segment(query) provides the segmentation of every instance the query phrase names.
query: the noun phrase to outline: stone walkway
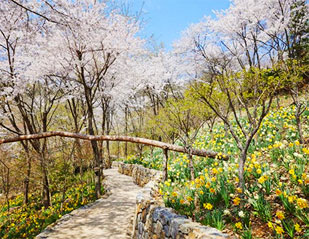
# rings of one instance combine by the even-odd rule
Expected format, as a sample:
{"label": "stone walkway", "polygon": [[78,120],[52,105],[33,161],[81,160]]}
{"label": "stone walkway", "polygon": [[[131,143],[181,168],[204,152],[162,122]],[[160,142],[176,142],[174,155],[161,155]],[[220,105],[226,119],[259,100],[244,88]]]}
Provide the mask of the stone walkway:
{"label": "stone walkway", "polygon": [[132,178],[118,173],[116,169],[103,170],[106,177],[106,183],[110,189],[112,194],[107,199],[99,199],[91,206],[87,208],[81,208],[72,212],[71,214],[64,216],[62,220],[53,227],[46,230],[35,238],[41,239],[45,238],[52,239],[122,239],[130,238],[127,232],[131,232],[131,223],[135,210],[136,195],[142,189],[133,183]]}

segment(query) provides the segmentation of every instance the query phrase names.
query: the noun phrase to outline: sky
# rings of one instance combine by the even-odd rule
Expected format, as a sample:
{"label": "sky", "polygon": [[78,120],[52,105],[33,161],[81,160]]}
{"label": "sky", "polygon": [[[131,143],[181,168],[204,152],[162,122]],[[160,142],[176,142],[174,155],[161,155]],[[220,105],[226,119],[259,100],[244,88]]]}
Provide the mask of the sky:
{"label": "sky", "polygon": [[143,26],[142,36],[147,37],[154,36],[154,39],[157,44],[163,43],[166,50],[170,50],[174,41],[180,38],[181,32],[191,25],[190,24],[199,22],[205,16],[214,16],[212,11],[215,10],[227,9],[230,4],[230,0],[126,0],[129,2],[130,10],[137,12],[143,5],[143,11],[142,18],[144,23]]}

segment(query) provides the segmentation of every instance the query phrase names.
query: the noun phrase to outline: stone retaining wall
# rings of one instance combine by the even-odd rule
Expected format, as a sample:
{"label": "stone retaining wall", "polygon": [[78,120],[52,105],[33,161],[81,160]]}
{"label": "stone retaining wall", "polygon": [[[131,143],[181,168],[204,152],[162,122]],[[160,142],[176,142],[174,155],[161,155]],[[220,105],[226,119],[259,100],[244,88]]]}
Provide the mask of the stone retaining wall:
{"label": "stone retaining wall", "polygon": [[118,172],[132,177],[135,184],[136,184],[142,187],[152,180],[154,181],[158,181],[161,176],[161,172],[160,171],[146,168],[140,165],[134,164],[127,164],[120,162],[113,162],[113,167],[118,167]]}
{"label": "stone retaining wall", "polygon": [[132,176],[134,182],[141,186],[144,186],[141,191],[137,196],[136,203],[136,210],[135,217],[133,221],[133,226],[132,239],[212,239],[226,239],[230,237],[214,228],[208,227],[192,221],[185,216],[178,215],[173,209],[165,207],[163,202],[158,193],[158,185],[162,177],[162,172],[145,168],[139,165],[125,164],[121,162],[114,162],[113,166],[118,168],[120,173]]}

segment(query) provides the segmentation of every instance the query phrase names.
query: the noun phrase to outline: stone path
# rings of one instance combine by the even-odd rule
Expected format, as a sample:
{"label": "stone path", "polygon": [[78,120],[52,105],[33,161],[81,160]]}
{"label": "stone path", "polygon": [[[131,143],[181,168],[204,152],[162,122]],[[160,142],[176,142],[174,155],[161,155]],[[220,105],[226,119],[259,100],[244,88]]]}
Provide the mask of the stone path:
{"label": "stone path", "polygon": [[110,169],[104,171],[106,178],[106,183],[111,190],[111,195],[105,199],[100,199],[93,205],[87,208],[82,208],[72,212],[70,215],[66,216],[56,225],[37,236],[37,238],[60,239],[125,239],[131,237],[126,233],[130,232],[131,221],[135,211],[136,194],[142,189],[140,187],[134,184],[131,177],[117,173],[117,169]]}

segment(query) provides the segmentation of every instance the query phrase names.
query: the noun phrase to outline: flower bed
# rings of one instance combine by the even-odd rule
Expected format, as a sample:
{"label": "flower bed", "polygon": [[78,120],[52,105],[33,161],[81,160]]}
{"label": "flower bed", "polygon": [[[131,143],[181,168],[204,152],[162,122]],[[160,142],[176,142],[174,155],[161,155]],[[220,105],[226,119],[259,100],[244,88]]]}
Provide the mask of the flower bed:
{"label": "flower bed", "polygon": [[23,205],[23,196],[21,195],[10,201],[10,208],[8,212],[6,205],[2,205],[0,213],[0,238],[4,239],[7,238],[33,238],[38,234],[46,227],[64,215],[90,202],[95,201],[95,193],[93,185],[79,184],[71,188],[66,192],[64,200],[62,193],[55,193],[52,197],[52,207],[44,208],[40,202],[40,196],[34,194],[30,196],[28,205]]}
{"label": "flower bed", "polygon": [[[308,165],[309,153],[308,145],[301,145],[298,140],[298,136],[294,114],[294,107],[286,107],[270,113],[264,120],[258,134],[250,148],[245,168],[245,174],[246,184],[244,193],[238,186],[238,158],[239,152],[232,137],[226,132],[222,123],[218,123],[210,134],[207,129],[199,135],[194,145],[197,148],[211,149],[229,155],[231,159],[227,162],[220,160],[220,156],[215,159],[194,157],[195,177],[194,181],[190,181],[189,161],[187,155],[183,154],[170,155],[168,168],[169,179],[161,187],[160,192],[164,199],[166,206],[174,208],[178,212],[204,224],[212,226],[241,238],[309,238],[309,207],[308,203],[309,191],[309,169]],[[135,159],[136,164],[139,160],[142,164],[153,165],[162,165],[162,157],[156,157],[152,163],[150,153],[143,159]],[[309,132],[308,124],[303,125],[304,134],[308,136]],[[305,111],[304,119],[308,122],[309,111]],[[241,134],[240,130],[236,133]]]}

